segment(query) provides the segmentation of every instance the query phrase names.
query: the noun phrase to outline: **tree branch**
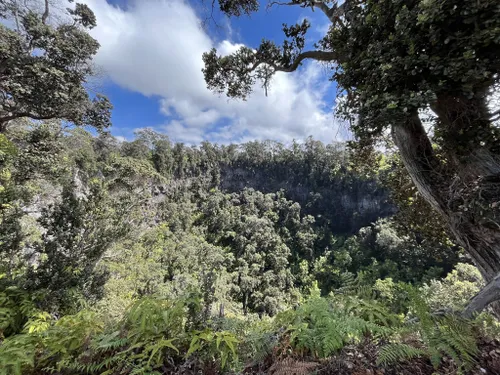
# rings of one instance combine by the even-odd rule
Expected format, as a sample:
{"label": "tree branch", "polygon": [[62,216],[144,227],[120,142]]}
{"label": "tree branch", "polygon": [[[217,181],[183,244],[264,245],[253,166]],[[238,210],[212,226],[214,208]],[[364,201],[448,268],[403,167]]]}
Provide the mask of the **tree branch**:
{"label": "tree branch", "polygon": [[401,159],[413,182],[424,199],[431,204],[434,209],[439,212],[444,214],[446,206],[442,194],[442,176],[440,172],[440,162],[435,155],[429,138],[424,128],[416,110],[414,110],[405,118],[395,122],[391,129],[392,136],[395,144],[398,148]]}
{"label": "tree branch", "polygon": [[302,7],[311,6],[312,9],[317,8],[321,10],[333,24],[340,21],[339,17],[341,16],[344,10],[346,1],[339,7],[336,2],[330,9],[326,3],[321,1],[301,2],[296,1],[286,2],[273,1],[269,3],[268,7],[272,7],[274,5],[294,6],[298,5]]}
{"label": "tree branch", "polygon": [[43,115],[37,115],[27,112],[23,112],[19,113],[16,113],[12,115],[8,116],[0,117],[0,124],[5,124],[13,119],[27,117],[36,120],[47,120],[55,118],[56,116],[52,114],[51,115],[47,115],[41,116]]}
{"label": "tree branch", "polygon": [[317,61],[322,61],[327,62],[335,60],[335,61],[339,61],[339,57],[337,53],[333,52],[321,51],[307,51],[299,54],[290,67],[286,68],[278,68],[277,71],[288,72],[292,72],[296,70],[302,62],[303,60],[308,59],[313,59]]}
{"label": "tree branch", "polygon": [[16,30],[19,35],[21,31],[20,29],[19,14],[19,10],[17,4],[15,4],[14,13],[14,17],[16,25]]}
{"label": "tree branch", "polygon": [[47,19],[49,15],[49,0],[45,0],[45,9],[41,19],[43,24],[46,24]]}
{"label": "tree branch", "polygon": [[490,121],[494,122],[500,119],[500,110],[498,110],[490,114]]}
{"label": "tree branch", "polygon": [[339,57],[337,53],[333,52],[323,51],[307,51],[299,54],[293,62],[289,67],[282,67],[272,62],[267,61],[263,60],[259,60],[252,65],[248,70],[248,72],[252,72],[262,64],[267,64],[271,66],[276,71],[285,72],[289,73],[295,71],[299,67],[303,60],[308,59],[312,59],[318,61],[322,61],[326,62],[333,61],[339,61]]}
{"label": "tree branch", "polygon": [[462,314],[466,318],[473,318],[474,314],[482,312],[490,303],[500,300],[500,273],[475,296],[471,299],[468,305]]}

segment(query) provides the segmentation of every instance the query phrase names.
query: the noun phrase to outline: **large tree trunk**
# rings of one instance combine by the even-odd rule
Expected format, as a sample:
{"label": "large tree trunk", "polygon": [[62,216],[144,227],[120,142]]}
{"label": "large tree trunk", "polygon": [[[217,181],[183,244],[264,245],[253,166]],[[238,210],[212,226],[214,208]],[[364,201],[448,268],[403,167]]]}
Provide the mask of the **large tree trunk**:
{"label": "large tree trunk", "polygon": [[[473,299],[464,313],[468,316],[480,311],[488,304],[500,298],[500,282],[497,277],[500,273],[500,226],[498,222],[498,210],[500,206],[500,176],[494,175],[484,176],[485,173],[495,171],[494,162],[492,166],[490,157],[485,158],[482,166],[480,156],[469,159],[475,164],[475,169],[465,168],[461,171],[471,171],[475,176],[469,175],[465,176],[460,174],[458,170],[452,171],[435,157],[430,141],[416,111],[407,117],[405,121],[393,126],[392,135],[403,162],[418,190],[434,209],[444,217],[457,241],[467,252],[473,260],[488,284],[486,288]],[[493,210],[493,215],[484,215],[473,208],[469,209],[463,206],[476,201],[476,197],[482,199],[481,203],[491,206],[483,208]],[[500,304],[496,303],[493,306],[496,314],[500,317]],[[455,169],[458,164],[452,163]]]}

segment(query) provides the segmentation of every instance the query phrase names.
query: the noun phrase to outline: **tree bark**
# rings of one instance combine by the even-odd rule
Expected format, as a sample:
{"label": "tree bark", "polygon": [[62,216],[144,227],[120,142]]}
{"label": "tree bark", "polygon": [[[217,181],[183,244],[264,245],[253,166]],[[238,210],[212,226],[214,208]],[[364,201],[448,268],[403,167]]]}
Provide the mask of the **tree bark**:
{"label": "tree bark", "polygon": [[434,154],[431,143],[422,124],[417,111],[415,111],[406,118],[404,122],[397,124],[392,127],[392,136],[395,143],[399,150],[401,158],[415,185],[426,201],[436,210],[441,214],[445,215],[446,205],[443,199],[441,189],[444,183],[444,177],[440,170],[441,166]]}
{"label": "tree bark", "polygon": [[497,276],[488,284],[474,297],[471,300],[469,304],[463,312],[463,316],[467,318],[473,318],[474,314],[483,310],[487,306],[491,303],[495,301],[495,312],[498,307],[498,302],[496,302],[500,297],[500,276]]}
{"label": "tree bark", "polygon": [[[472,158],[476,168],[472,171],[468,166],[465,170],[471,171],[475,175],[461,176],[453,175],[457,170],[451,170],[437,159],[433,151],[431,143],[424,129],[416,111],[404,120],[392,127],[392,135],[404,164],[418,190],[431,206],[444,217],[451,231],[460,245],[465,249],[477,266],[487,283],[487,287],[471,300],[470,304],[464,313],[468,316],[480,311],[490,303],[500,299],[500,226],[498,222],[498,210],[500,206],[500,176],[482,176],[492,170],[489,157],[483,160],[484,165],[479,165],[481,158]],[[461,206],[461,202],[467,203],[468,196],[476,191],[485,201],[495,213],[489,218],[483,216],[482,212],[469,211]],[[492,306],[496,314],[500,317],[500,304],[495,302]],[[475,181],[473,184],[466,184],[467,180]],[[473,195],[471,200],[476,199]]]}

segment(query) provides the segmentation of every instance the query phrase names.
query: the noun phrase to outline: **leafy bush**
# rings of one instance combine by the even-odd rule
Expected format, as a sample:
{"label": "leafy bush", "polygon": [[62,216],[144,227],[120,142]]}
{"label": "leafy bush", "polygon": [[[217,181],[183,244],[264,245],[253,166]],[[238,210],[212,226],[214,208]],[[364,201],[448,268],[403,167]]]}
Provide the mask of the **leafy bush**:
{"label": "leafy bush", "polygon": [[472,297],[477,294],[483,285],[483,279],[478,269],[471,264],[459,263],[452,272],[451,272],[442,280],[436,279],[432,280],[423,286],[422,292],[432,309],[436,310],[443,309],[461,311]]}

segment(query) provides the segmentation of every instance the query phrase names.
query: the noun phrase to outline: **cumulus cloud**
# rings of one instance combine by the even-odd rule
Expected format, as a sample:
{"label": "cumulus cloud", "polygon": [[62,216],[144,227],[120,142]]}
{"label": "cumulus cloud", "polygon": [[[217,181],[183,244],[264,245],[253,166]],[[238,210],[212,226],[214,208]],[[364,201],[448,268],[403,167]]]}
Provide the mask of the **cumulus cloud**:
{"label": "cumulus cloud", "polygon": [[223,54],[229,54],[242,46],[226,40],[216,44],[200,26],[200,21],[195,12],[187,3],[181,0],[136,0],[129,3],[125,9],[114,6],[103,0],[85,0],[97,15],[98,25],[92,32],[102,45],[95,62],[104,69],[111,80],[122,87],[149,96],[160,97],[159,104],[161,110],[165,115],[165,124],[158,124],[157,128],[165,132],[173,139],[190,143],[196,143],[204,139],[222,143],[255,139],[270,139],[288,142],[294,139],[301,140],[310,135],[327,142],[340,139],[338,125],[333,116],[332,105],[323,99],[329,83],[322,67],[315,63],[306,64],[299,74],[280,73],[275,76],[267,98],[259,87],[247,101],[230,100],[213,94],[206,87],[201,70],[203,66],[201,55],[214,46]]}

